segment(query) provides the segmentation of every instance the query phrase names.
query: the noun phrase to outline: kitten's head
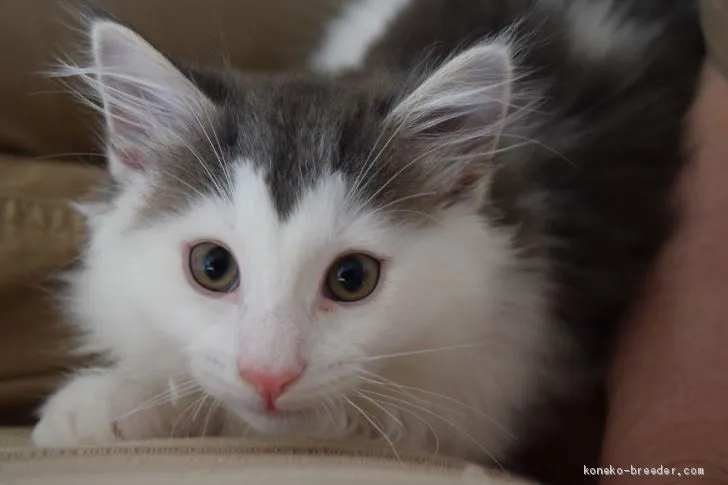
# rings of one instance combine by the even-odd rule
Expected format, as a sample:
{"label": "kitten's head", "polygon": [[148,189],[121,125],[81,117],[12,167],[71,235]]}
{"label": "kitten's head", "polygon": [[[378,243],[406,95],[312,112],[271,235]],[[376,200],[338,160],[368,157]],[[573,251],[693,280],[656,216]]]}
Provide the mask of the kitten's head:
{"label": "kitten's head", "polygon": [[395,434],[403,432],[389,416],[420,430],[423,441],[431,434],[413,415],[433,428],[448,426],[416,409],[428,409],[431,396],[407,397],[407,388],[447,395],[454,402],[475,404],[496,420],[509,421],[513,405],[523,399],[532,385],[542,296],[533,279],[523,278],[509,232],[488,222],[486,196],[498,140],[508,118],[513,75],[509,48],[500,43],[477,45],[414,82],[390,76],[342,81],[316,77],[252,76],[181,71],[133,31],[107,20],[92,24],[93,63],[87,69],[69,68],[90,83],[102,103],[110,171],[117,189],[109,202],[89,210],[91,240],[85,255],[85,267],[75,285],[75,307],[94,347],[109,351],[125,366],[140,365],[150,373],[187,370],[199,384],[259,432],[337,435],[362,426]]}

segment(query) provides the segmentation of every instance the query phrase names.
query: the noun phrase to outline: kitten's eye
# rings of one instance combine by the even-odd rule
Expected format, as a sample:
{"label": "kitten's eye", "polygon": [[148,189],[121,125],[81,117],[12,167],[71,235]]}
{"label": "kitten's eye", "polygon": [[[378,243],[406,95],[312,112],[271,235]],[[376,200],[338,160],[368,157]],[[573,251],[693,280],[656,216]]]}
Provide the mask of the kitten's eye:
{"label": "kitten's eye", "polygon": [[369,255],[358,253],[343,256],[333,263],[327,273],[325,285],[326,296],[332,300],[344,302],[353,302],[362,300],[370,295],[378,284],[380,273],[380,262]]}
{"label": "kitten's eye", "polygon": [[190,271],[193,278],[200,286],[210,291],[221,293],[231,293],[237,286],[239,281],[237,264],[234,258],[230,252],[222,246],[212,243],[205,242],[198,244],[191,249],[189,260]]}

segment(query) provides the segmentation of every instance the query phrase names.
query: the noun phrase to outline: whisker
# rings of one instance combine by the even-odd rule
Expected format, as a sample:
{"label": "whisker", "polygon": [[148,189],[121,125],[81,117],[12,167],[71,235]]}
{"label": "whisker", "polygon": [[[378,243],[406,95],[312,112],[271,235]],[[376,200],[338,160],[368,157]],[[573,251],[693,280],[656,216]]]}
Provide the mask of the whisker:
{"label": "whisker", "polygon": [[[352,199],[357,196],[360,184],[362,183],[372,165],[375,163],[378,158],[379,154],[372,160],[371,159],[379,143],[386,132],[386,130],[381,130],[370,151],[363,163],[344,201],[343,206],[348,206]],[[394,136],[393,134],[385,143],[384,148],[390,143]]]}
{"label": "whisker", "polygon": [[424,192],[420,193],[401,197],[382,206],[377,208],[372,214],[373,215],[386,211],[388,208],[405,201],[429,196],[436,195],[436,192]]}
{"label": "whisker", "polygon": [[496,459],[494,455],[469,433],[459,426],[449,420],[426,408],[405,400],[397,398],[393,396],[369,390],[362,390],[362,392],[373,395],[412,407],[428,414],[440,420],[459,432],[466,437],[485,453],[493,462],[497,466],[504,472],[507,472],[500,462]]}
{"label": "whisker", "polygon": [[[454,161],[458,158],[476,158],[486,156],[491,157],[532,143],[540,145],[573,164],[568,158],[547,146],[535,140],[523,137],[520,137],[525,141],[524,143],[500,148],[495,147],[484,152],[480,153],[471,153],[457,157],[452,156],[444,158],[442,161],[444,165],[449,161]],[[394,181],[398,177],[408,169],[425,158],[442,149],[442,146],[438,143],[439,139],[435,139],[433,147],[427,150],[405,164],[374,192],[361,206],[366,206],[373,200]],[[465,144],[483,135],[478,132],[474,132],[470,134],[465,133],[458,139],[457,144]],[[514,135],[499,134],[499,138],[507,137],[518,138]],[[392,136],[393,137],[398,133],[401,128],[401,124]],[[375,177],[384,167],[381,167],[374,174]],[[456,145],[453,141],[450,145]],[[347,203],[350,198],[347,197]],[[385,146],[382,151],[387,148]]]}
{"label": "whisker", "polygon": [[[370,375],[381,380],[379,382],[374,379],[367,378],[363,376],[358,376],[362,379],[372,384],[383,386],[389,386],[397,388],[404,394],[417,399],[421,399],[404,392],[403,390],[408,390],[439,398],[460,406],[466,410],[492,423],[503,431],[512,439],[516,438],[514,434],[493,418],[473,407],[449,396],[420,388],[400,384],[393,381],[373,372],[363,369],[359,369],[359,371]],[[446,410],[455,411],[451,408],[446,408],[441,405],[437,405]],[[433,405],[438,404],[424,400]]]}
{"label": "whisker", "polygon": [[[408,413],[413,416],[424,424],[430,431],[435,441],[435,446],[434,455],[438,455],[440,448],[440,441],[437,433],[435,429],[428,421],[411,409],[408,409],[388,401],[387,405],[402,412]],[[360,396],[369,400],[374,404],[376,400],[373,398],[368,398],[360,393]],[[403,424],[403,428],[405,427]]]}
{"label": "whisker", "polygon": [[332,396],[326,396],[324,400],[320,401],[320,403],[325,411],[328,415],[332,423],[336,422],[334,415],[328,405],[330,402],[335,408],[335,402]]}
{"label": "whisker", "polygon": [[396,209],[394,210],[388,210],[387,213],[390,214],[398,214],[398,213],[415,215],[423,219],[428,220],[432,222],[437,221],[437,218],[430,214],[420,211],[414,210]]}
{"label": "whisker", "polygon": [[388,410],[376,401],[375,399],[368,397],[361,392],[357,389],[351,390],[356,394],[362,398],[375,405],[385,413],[396,423],[401,427],[404,427],[404,423],[398,418]]}
{"label": "whisker", "polygon": [[195,409],[199,404],[205,400],[207,396],[203,395],[194,401],[190,404],[182,411],[174,422],[172,428],[170,432],[170,438],[176,438],[176,433],[177,427],[186,422],[190,422],[192,425],[192,421],[187,417],[188,413],[192,416],[191,410]]}
{"label": "whisker", "polygon": [[217,157],[227,183],[230,195],[232,196],[234,193],[234,184],[231,175],[229,171],[229,166],[224,160],[224,151],[219,137],[217,132],[212,126],[212,122],[209,111],[205,111],[209,123],[211,127],[211,132],[214,137],[217,148]]}
{"label": "whisker", "polygon": [[[396,172],[384,183],[363,203],[361,205],[365,207],[373,200],[394,181],[397,177],[403,173],[412,166],[419,162],[423,157],[425,155],[420,155],[412,160],[405,164]],[[383,167],[381,167],[378,171],[374,173],[375,177]]]}
{"label": "whisker", "polygon": [[217,193],[220,198],[224,200],[227,199],[226,195],[224,190],[219,184],[212,173],[207,164],[195,150],[179,135],[175,134],[175,136],[179,142],[181,144],[190,151],[191,154],[196,158],[200,165],[207,174]]}
{"label": "whisker", "polygon": [[169,178],[191,190],[194,194],[203,199],[205,198],[205,195],[197,188],[191,185],[187,182],[168,171],[163,170],[159,167],[155,167],[155,171],[164,176]]}
{"label": "whisker", "polygon": [[210,420],[214,415],[217,411],[221,404],[220,400],[213,398],[213,402],[208,409],[206,417],[204,421],[203,428],[202,427],[201,437],[207,436],[207,431]]}
{"label": "whisker", "polygon": [[199,405],[192,417],[192,422],[196,421],[197,418],[205,403],[208,399],[210,397],[209,393],[205,392]]}
{"label": "whisker", "polygon": [[[397,135],[402,129],[405,124],[403,120],[397,126],[381,148],[374,158],[370,160],[383,136],[386,132],[387,128],[382,129],[363,165],[346,199],[344,205],[348,205],[351,201],[352,197],[357,196],[363,182],[371,169],[379,159],[384,152],[389,146]],[[375,176],[381,169],[381,168],[375,172]]]}
{"label": "whisker", "polygon": [[[384,183],[361,205],[366,206],[373,200],[405,171],[425,158],[438,151],[438,150],[442,150],[442,146],[438,143],[434,143],[432,147],[406,163],[398,170]],[[493,149],[486,152],[492,156],[497,152],[497,149]],[[384,167],[380,167],[374,174],[375,177]]]}
{"label": "whisker", "polygon": [[445,411],[457,413],[463,416],[468,416],[467,410],[462,409],[457,409],[433,402],[427,399],[412,394],[404,389],[399,389],[397,385],[389,382],[378,381],[374,379],[367,378],[363,376],[358,376],[361,380],[368,384],[396,392],[413,399],[419,402],[427,405],[436,407]]}
{"label": "whisker", "polygon": [[502,137],[507,138],[519,139],[524,141],[524,144],[533,144],[538,146],[548,151],[562,159],[567,162],[575,168],[578,168],[577,164],[563,154],[551,147],[538,140],[532,138],[509,134],[504,134],[499,135]]}
{"label": "whisker", "polygon": [[478,343],[465,344],[449,346],[429,348],[403,352],[365,357],[351,360],[350,362],[369,362],[387,359],[412,356],[456,350],[481,347],[488,344],[488,342],[476,342]]}
{"label": "whisker", "polygon": [[166,390],[146,400],[131,410],[124,413],[113,418],[112,421],[120,420],[132,415],[143,410],[145,410],[164,404],[168,403],[175,399],[179,399],[198,392],[199,384],[191,379],[173,388],[171,386]]}
{"label": "whisker", "polygon": [[365,411],[354,403],[347,397],[343,396],[342,398],[350,405],[356,410],[379,432],[382,437],[389,445],[398,461],[402,464],[402,461],[395,447],[393,442],[389,436],[375,423],[373,419],[369,417]]}
{"label": "whisker", "polygon": [[[218,152],[213,143],[211,138],[199,117],[193,108],[190,106],[190,112],[207,140],[216,158],[219,165],[222,169],[228,185],[227,195],[232,195],[233,191],[233,185],[231,180],[227,177],[228,173],[224,170],[225,164],[222,157],[222,150],[218,140],[218,147],[220,147],[220,152]],[[204,167],[208,173],[220,194],[222,199],[227,194],[214,178],[207,166]],[[212,130],[214,134],[214,129]]]}

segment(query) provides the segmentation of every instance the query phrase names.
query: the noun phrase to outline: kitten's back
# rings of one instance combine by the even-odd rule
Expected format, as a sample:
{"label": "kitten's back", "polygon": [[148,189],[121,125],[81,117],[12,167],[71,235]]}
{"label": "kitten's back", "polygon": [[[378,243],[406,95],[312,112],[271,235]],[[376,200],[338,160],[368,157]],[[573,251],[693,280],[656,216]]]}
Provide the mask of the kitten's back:
{"label": "kitten's back", "polygon": [[[517,242],[526,253],[548,257],[554,292],[552,314],[581,345],[583,360],[572,363],[573,368],[606,362],[618,324],[643,290],[647,274],[657,253],[673,227],[672,191],[690,148],[683,145],[684,119],[693,99],[704,51],[695,0],[415,0],[401,6],[398,15],[380,19],[388,26],[366,39],[366,53],[337,66],[368,72],[380,70],[409,72],[434,69],[439,63],[485,37],[504,36],[516,46],[519,55],[520,88],[540,97],[538,106],[529,116],[529,127],[504,132],[502,143],[512,148],[498,158],[486,214],[495,223],[517,228]],[[373,7],[368,14],[376,13],[376,1],[359,2]],[[573,414],[568,420],[574,428],[581,424]],[[356,29],[357,19],[350,18],[350,29]]]}

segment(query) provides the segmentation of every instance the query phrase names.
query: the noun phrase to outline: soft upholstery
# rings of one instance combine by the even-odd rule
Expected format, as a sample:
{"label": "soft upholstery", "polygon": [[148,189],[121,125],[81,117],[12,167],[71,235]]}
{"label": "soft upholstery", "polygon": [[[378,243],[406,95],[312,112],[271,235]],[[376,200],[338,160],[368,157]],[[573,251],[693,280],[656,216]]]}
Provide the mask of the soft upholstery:
{"label": "soft upholstery", "polygon": [[40,451],[29,446],[25,432],[0,431],[0,483],[11,483],[15,485],[47,484],[58,485],[111,485],[132,483],[136,485],[227,485],[232,483],[284,485],[371,485],[529,485],[526,481],[462,462],[441,457],[402,453],[397,458],[370,444],[356,443],[332,445],[318,442],[254,442],[231,439],[179,440],[121,444],[109,447],[82,448],[65,451]]}

